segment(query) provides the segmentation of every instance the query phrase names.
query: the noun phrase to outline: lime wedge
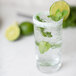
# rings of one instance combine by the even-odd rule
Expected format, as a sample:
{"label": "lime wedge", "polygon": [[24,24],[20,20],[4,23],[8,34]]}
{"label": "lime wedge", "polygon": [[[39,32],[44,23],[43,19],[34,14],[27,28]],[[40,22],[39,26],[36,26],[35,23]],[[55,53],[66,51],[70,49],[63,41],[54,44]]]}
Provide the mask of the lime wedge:
{"label": "lime wedge", "polygon": [[18,38],[20,35],[20,30],[17,22],[14,24],[13,24],[7,28],[6,32],[5,33],[6,38],[11,41],[13,41],[17,39],[18,39]]}
{"label": "lime wedge", "polygon": [[51,44],[50,43],[45,41],[41,41],[39,44],[39,49],[41,54],[43,54],[48,51],[51,47]]}
{"label": "lime wedge", "polygon": [[68,4],[64,1],[58,1],[54,3],[53,4],[50,8],[50,14],[51,16],[55,16],[58,9],[59,10],[61,11],[59,12],[64,12],[66,9],[67,13],[64,17],[64,19],[65,21],[68,17],[70,13],[70,8]]}

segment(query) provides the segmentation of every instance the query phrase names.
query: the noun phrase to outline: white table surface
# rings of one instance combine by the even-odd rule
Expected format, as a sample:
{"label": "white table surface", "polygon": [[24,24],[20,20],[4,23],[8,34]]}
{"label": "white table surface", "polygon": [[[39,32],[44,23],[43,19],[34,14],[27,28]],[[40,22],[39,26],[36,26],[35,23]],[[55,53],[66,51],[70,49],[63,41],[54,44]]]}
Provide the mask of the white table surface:
{"label": "white table surface", "polygon": [[10,9],[9,13],[6,8],[5,10],[6,12],[7,13],[3,12],[2,14],[4,15],[3,19],[3,23],[0,28],[0,76],[76,76],[76,28],[74,29],[70,28],[66,29],[63,30],[63,46],[62,50],[63,56],[63,64],[62,68],[58,71],[54,73],[50,74],[46,74],[42,73],[39,71],[38,70],[36,67],[35,62],[35,48],[34,37],[33,35],[31,36],[26,37],[26,36],[14,42],[11,42],[6,39],[4,33],[5,35],[5,29],[12,23],[16,20],[20,22],[24,20],[23,18],[18,18],[15,14],[17,13],[13,12],[14,11]]}

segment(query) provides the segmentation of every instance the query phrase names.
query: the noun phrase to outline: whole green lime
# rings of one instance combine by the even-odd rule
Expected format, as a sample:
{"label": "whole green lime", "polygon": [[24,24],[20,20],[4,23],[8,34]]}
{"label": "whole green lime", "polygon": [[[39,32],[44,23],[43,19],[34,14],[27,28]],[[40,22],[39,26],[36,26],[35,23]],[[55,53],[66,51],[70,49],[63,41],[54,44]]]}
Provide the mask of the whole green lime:
{"label": "whole green lime", "polygon": [[29,22],[23,22],[20,24],[21,34],[24,35],[28,35],[32,34],[34,29],[33,28],[33,23]]}

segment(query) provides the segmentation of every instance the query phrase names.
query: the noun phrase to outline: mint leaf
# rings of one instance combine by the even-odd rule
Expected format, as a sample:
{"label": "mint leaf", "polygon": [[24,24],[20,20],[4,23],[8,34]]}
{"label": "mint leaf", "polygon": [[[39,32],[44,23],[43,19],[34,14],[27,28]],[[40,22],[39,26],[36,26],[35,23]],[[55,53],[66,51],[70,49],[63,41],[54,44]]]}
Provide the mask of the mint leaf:
{"label": "mint leaf", "polygon": [[43,54],[48,51],[51,47],[51,44],[45,41],[41,41],[39,44],[39,50],[41,54]]}
{"label": "mint leaf", "polygon": [[52,37],[51,32],[42,32],[42,35],[45,37]]}
{"label": "mint leaf", "polygon": [[41,31],[42,32],[43,32],[45,28],[39,27]]}
{"label": "mint leaf", "polygon": [[38,47],[39,43],[39,42],[35,41],[35,43]]}
{"label": "mint leaf", "polygon": [[53,15],[46,16],[50,18],[51,18],[55,21],[59,21],[62,17],[62,14],[59,9],[55,12],[57,13],[53,16]]}
{"label": "mint leaf", "polygon": [[54,16],[51,16],[52,20],[57,21],[59,21],[59,18]]}
{"label": "mint leaf", "polygon": [[48,37],[47,36],[45,32],[41,32],[44,37]]}
{"label": "mint leaf", "polygon": [[51,32],[46,32],[46,36],[48,37],[52,37]]}
{"label": "mint leaf", "polygon": [[62,15],[62,17],[66,16],[68,13],[68,11],[67,10],[63,10]]}
{"label": "mint leaf", "polygon": [[68,14],[68,11],[67,10],[63,10],[62,13],[59,9],[57,10],[55,15],[50,15],[52,16],[49,15],[48,17],[53,19],[54,21],[58,21],[63,18]]}
{"label": "mint leaf", "polygon": [[49,18],[52,16],[50,15],[46,16]]}
{"label": "mint leaf", "polygon": [[41,22],[46,22],[38,16],[36,16],[37,20]]}
{"label": "mint leaf", "polygon": [[51,32],[44,32],[44,30],[45,28],[40,27],[41,34],[45,37],[52,37],[52,36]]}
{"label": "mint leaf", "polygon": [[42,22],[42,18],[41,20],[39,16],[36,16],[37,20],[41,22]]}
{"label": "mint leaf", "polygon": [[59,8],[56,12],[55,18],[56,17],[59,19],[61,19],[62,15],[62,12],[60,12]]}

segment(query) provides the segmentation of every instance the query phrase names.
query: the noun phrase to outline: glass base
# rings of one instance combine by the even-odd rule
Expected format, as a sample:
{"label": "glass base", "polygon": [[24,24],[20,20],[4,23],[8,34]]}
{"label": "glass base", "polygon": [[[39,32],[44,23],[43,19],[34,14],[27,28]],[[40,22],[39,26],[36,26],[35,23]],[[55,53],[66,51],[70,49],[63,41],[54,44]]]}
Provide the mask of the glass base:
{"label": "glass base", "polygon": [[59,64],[52,66],[45,66],[37,65],[37,67],[39,70],[40,71],[44,73],[52,73],[58,71],[61,67],[62,64],[60,62]]}

